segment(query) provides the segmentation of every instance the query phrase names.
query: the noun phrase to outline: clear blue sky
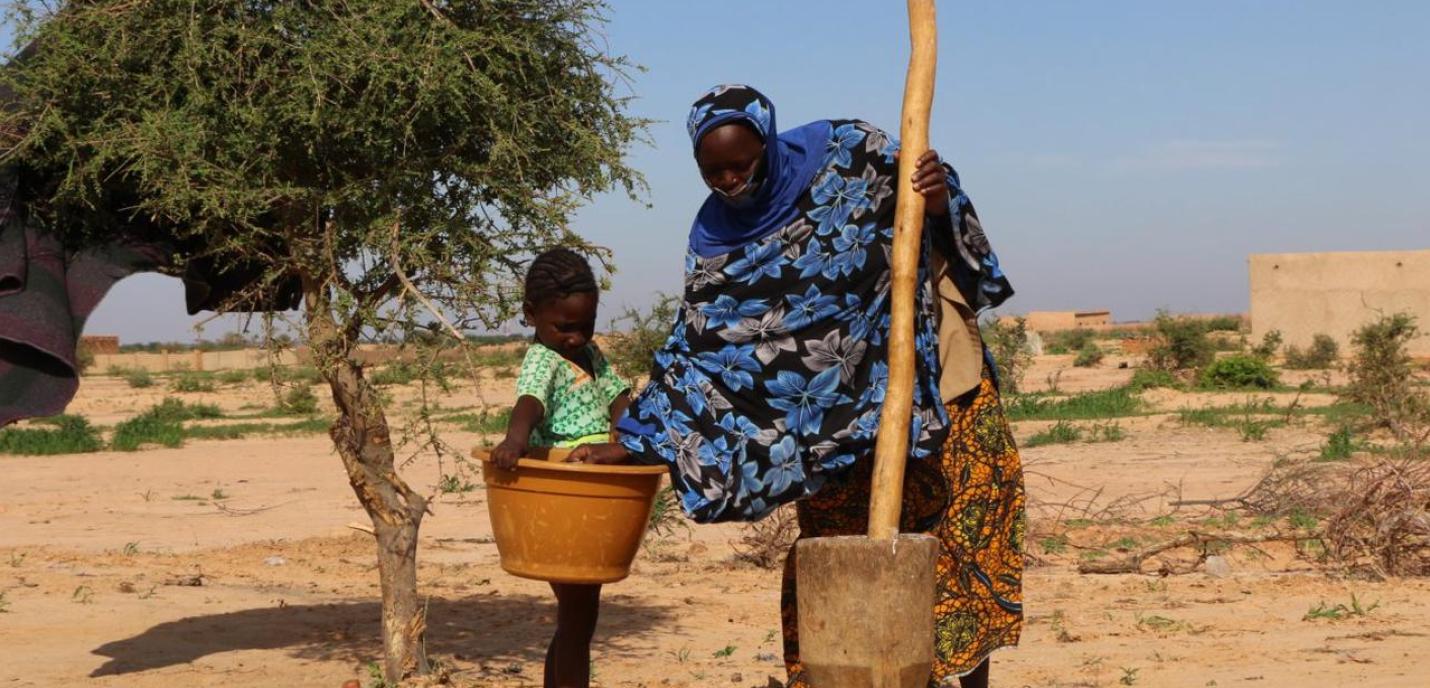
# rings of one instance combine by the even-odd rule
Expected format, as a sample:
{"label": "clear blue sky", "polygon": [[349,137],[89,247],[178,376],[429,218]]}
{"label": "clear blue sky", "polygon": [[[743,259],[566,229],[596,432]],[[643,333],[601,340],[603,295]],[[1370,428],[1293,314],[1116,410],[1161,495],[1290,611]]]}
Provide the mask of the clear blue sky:
{"label": "clear blue sky", "polygon": [[[940,2],[940,62],[931,141],[957,166],[1018,293],[1004,311],[1109,307],[1119,320],[1145,317],[1161,306],[1183,311],[1239,311],[1247,308],[1247,254],[1265,252],[1430,248],[1430,2],[1355,3],[1300,0],[1171,3],[1138,1],[978,3]],[[908,49],[902,2],[881,1],[771,0],[704,3],[663,0],[615,0],[606,38],[610,47],[649,68],[634,79],[635,113],[661,120],[652,130],[653,146],[635,149],[632,160],[650,179],[649,209],[617,195],[600,199],[577,216],[577,231],[614,250],[619,269],[604,314],[648,302],[653,291],[678,291],[686,231],[705,190],[695,170],[683,126],[687,105],[709,85],[737,80],[755,85],[774,99],[782,128],[819,118],[856,117],[896,129]],[[141,275],[119,285],[92,319],[88,331],[118,333],[126,341],[192,338],[178,281]]]}

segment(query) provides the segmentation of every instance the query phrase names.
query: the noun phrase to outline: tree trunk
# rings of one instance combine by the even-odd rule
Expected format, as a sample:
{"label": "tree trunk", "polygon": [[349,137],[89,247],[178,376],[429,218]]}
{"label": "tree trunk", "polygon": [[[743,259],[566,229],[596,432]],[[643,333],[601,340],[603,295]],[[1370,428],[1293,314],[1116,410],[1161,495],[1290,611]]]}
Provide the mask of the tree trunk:
{"label": "tree trunk", "polygon": [[371,520],[376,538],[382,600],[382,627],[385,681],[394,685],[405,677],[428,672],[425,646],[426,611],[418,598],[416,584],[416,561],[419,527],[428,507],[426,499],[414,491],[397,475],[389,428],[377,391],[363,379],[361,366],[350,356],[357,340],[345,334],[360,329],[338,325],[327,290],[315,280],[304,279],[310,344],[315,364],[329,384],[339,415],[330,433],[354,491]]}

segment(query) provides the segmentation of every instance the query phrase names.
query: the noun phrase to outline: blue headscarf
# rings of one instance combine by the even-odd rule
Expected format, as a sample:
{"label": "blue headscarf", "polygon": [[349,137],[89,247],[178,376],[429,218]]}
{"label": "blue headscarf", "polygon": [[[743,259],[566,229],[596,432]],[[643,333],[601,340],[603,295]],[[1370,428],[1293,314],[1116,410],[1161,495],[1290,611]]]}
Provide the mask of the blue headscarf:
{"label": "blue headscarf", "polygon": [[712,89],[694,103],[686,126],[696,150],[702,138],[716,127],[735,121],[745,121],[754,127],[766,144],[764,159],[765,180],[757,191],[753,204],[745,208],[732,208],[711,192],[694,218],[689,239],[690,249],[704,259],[724,254],[771,234],[793,221],[798,215],[797,200],[810,186],[816,173],[823,167],[825,146],[830,139],[832,129],[829,121],[819,121],[772,136],[777,131],[774,106],[764,95],[748,85],[721,85]]}

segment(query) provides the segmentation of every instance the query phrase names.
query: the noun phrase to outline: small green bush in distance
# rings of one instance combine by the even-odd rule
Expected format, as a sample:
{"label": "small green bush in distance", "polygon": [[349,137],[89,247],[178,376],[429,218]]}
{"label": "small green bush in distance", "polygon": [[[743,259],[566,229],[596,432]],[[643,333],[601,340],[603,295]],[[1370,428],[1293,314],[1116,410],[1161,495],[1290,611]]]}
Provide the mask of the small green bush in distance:
{"label": "small green bush in distance", "polygon": [[240,369],[224,370],[216,375],[216,379],[222,384],[231,385],[242,384],[248,381],[251,376],[247,370]]}
{"label": "small green bush in distance", "polygon": [[62,415],[42,420],[47,428],[7,428],[0,431],[0,454],[35,455],[52,455],[96,452],[104,446],[98,433],[84,417],[69,415]]}
{"label": "small green bush in distance", "polygon": [[1085,343],[1078,351],[1078,355],[1073,362],[1074,367],[1093,367],[1099,364],[1104,359],[1105,355],[1099,346],[1089,338]]}
{"label": "small green bush in distance", "polygon": [[1413,360],[1409,353],[1408,344],[1420,334],[1414,316],[1403,312],[1381,317],[1357,330],[1352,338],[1355,353],[1346,366],[1350,379],[1345,391],[1345,399],[1370,406],[1372,418],[1377,425],[1388,428],[1402,441],[1412,441],[1419,436],[1423,426],[1430,426],[1430,397],[1420,386]]}
{"label": "small green bush in distance", "polygon": [[1186,386],[1178,377],[1169,371],[1159,369],[1139,368],[1134,373],[1128,386],[1134,391],[1141,391],[1146,389],[1159,388],[1182,389]]}
{"label": "small green bush in distance", "polygon": [[213,392],[216,388],[212,377],[204,373],[187,372],[176,375],[170,382],[171,391],[182,393]]}
{"label": "small green bush in distance", "polygon": [[1205,323],[1194,319],[1173,316],[1165,311],[1159,311],[1153,324],[1158,342],[1148,353],[1148,367],[1165,370],[1197,369],[1209,364],[1214,358],[1214,347],[1207,335]]}
{"label": "small green bush in distance", "polygon": [[169,448],[176,448],[183,444],[183,427],[180,421],[160,417],[147,412],[118,424],[111,439],[111,448],[117,451],[136,451],[146,445],[158,445]]}
{"label": "small green bush in distance", "polygon": [[1065,354],[1079,352],[1095,339],[1095,333],[1091,330],[1083,327],[1071,330],[1065,330],[1050,332],[1043,335],[1044,352],[1050,354]]}
{"label": "small green bush in distance", "polygon": [[1262,358],[1252,355],[1232,355],[1215,361],[1203,368],[1198,381],[1199,386],[1205,389],[1222,390],[1261,389],[1272,389],[1280,383],[1279,374]]}
{"label": "small green bush in distance", "polygon": [[1010,320],[991,316],[983,322],[982,330],[988,349],[992,356],[996,369],[1000,392],[1007,396],[1017,395],[1021,393],[1022,380],[1033,359],[1027,331],[1026,318],[1018,317]]}
{"label": "small green bush in distance", "polygon": [[1281,347],[1283,340],[1281,332],[1274,329],[1267,332],[1263,337],[1261,343],[1251,348],[1251,355],[1268,361],[1274,358]]}
{"label": "small green bush in distance", "polygon": [[1339,346],[1333,338],[1325,334],[1315,334],[1311,343],[1304,351],[1293,345],[1286,346],[1284,351],[1285,367],[1291,369],[1328,369],[1335,365],[1339,357]]}
{"label": "small green bush in distance", "polygon": [[[318,370],[312,366],[280,366],[272,369],[271,375],[276,378],[278,382],[293,384],[301,383],[308,384],[317,384],[323,381]],[[259,368],[254,374],[256,379],[265,380],[269,378],[269,372]]]}
{"label": "small green bush in distance", "polygon": [[1234,332],[1239,332],[1243,326],[1243,321],[1241,317],[1233,315],[1219,316],[1206,319],[1203,322],[1205,330],[1209,332],[1225,331]]}
{"label": "small green bush in distance", "polygon": [[274,410],[276,415],[291,416],[299,416],[312,415],[317,412],[318,399],[312,388],[306,385],[300,385],[291,389],[283,395],[279,403]]}
{"label": "small green bush in distance", "polygon": [[420,371],[414,366],[402,361],[395,361],[372,373],[369,379],[372,384],[376,386],[405,385],[417,380],[420,376]]}
{"label": "small green bush in distance", "polygon": [[117,425],[110,442],[111,448],[118,451],[135,451],[146,445],[158,445],[170,448],[181,447],[185,434],[183,422],[188,420],[220,418],[223,414],[215,404],[188,404],[176,399],[166,398],[161,403],[138,415]]}
{"label": "small green bush in distance", "polygon": [[1348,427],[1342,427],[1328,436],[1327,441],[1320,449],[1319,460],[1324,461],[1336,461],[1350,459],[1356,449],[1356,444],[1352,430]]}
{"label": "small green bush in distance", "polygon": [[152,387],[155,383],[153,376],[147,370],[141,369],[136,369],[125,373],[125,381],[131,388],[140,389]]}

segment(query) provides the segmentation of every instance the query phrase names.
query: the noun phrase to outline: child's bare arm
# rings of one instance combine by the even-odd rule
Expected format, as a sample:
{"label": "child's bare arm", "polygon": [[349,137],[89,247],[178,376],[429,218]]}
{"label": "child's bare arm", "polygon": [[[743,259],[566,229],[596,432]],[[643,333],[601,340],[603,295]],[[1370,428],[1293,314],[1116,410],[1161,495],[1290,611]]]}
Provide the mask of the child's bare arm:
{"label": "child's bare arm", "polygon": [[541,421],[544,415],[544,408],[541,402],[532,396],[523,395],[517,401],[512,410],[505,438],[492,452],[492,460],[498,466],[505,469],[513,468],[519,459],[527,453],[531,430]]}
{"label": "child's bare arm", "polygon": [[611,435],[611,441],[617,441],[616,432],[615,428],[620,419],[624,414],[631,402],[629,390],[620,393],[611,403],[609,409],[610,413]]}

